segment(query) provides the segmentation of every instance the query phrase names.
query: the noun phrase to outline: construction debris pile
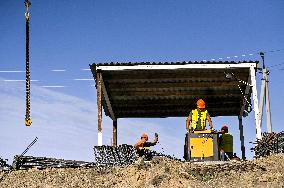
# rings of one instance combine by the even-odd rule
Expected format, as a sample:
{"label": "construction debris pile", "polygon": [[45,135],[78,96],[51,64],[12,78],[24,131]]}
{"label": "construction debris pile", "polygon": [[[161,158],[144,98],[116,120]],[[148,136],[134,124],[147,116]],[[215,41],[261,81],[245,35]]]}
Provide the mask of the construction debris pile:
{"label": "construction debris pile", "polygon": [[262,138],[261,140],[257,140],[254,144],[255,144],[255,147],[250,149],[255,152],[255,158],[263,157],[271,155],[273,153],[284,153],[284,131],[283,131],[279,133],[263,133]]}

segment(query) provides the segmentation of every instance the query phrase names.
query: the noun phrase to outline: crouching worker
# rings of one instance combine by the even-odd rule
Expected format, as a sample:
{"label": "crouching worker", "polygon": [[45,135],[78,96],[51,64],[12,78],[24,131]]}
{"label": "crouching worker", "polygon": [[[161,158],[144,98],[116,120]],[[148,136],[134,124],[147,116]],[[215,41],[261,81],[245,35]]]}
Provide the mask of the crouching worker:
{"label": "crouching worker", "polygon": [[135,147],[139,156],[140,157],[145,156],[146,161],[147,160],[151,160],[152,159],[152,155],[149,149],[151,145],[152,146],[153,146],[157,144],[158,140],[158,135],[159,134],[155,133],[155,137],[153,142],[148,142],[148,135],[145,133],[144,132],[141,136],[141,138],[135,145]]}
{"label": "crouching worker", "polygon": [[220,157],[220,158],[222,161],[226,160],[230,160],[233,156],[233,137],[232,135],[228,133],[228,128],[226,125],[222,126],[221,131],[222,135],[219,138]]}

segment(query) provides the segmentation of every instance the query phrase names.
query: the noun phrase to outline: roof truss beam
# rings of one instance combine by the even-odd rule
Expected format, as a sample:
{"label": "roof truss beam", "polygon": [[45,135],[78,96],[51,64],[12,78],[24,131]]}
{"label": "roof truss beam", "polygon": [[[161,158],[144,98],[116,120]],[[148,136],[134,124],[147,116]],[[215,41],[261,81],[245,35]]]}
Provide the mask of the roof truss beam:
{"label": "roof truss beam", "polygon": [[255,63],[246,63],[226,64],[219,64],[215,63],[217,64],[195,64],[175,65],[146,65],[126,66],[96,66],[97,70],[161,70],[165,69],[169,70],[176,69],[207,69],[220,69],[239,68],[246,68],[255,67]]}
{"label": "roof truss beam", "polygon": [[102,89],[104,98],[109,112],[111,119],[114,120],[116,119],[113,111],[111,103],[109,98],[108,93],[105,86],[103,76],[101,77]]}

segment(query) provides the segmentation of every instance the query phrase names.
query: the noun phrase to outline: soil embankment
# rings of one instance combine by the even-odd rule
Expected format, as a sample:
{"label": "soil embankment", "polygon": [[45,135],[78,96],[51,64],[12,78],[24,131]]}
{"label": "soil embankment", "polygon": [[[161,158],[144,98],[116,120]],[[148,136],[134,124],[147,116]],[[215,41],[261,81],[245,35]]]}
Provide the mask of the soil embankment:
{"label": "soil embankment", "polygon": [[38,187],[46,188],[71,187],[121,187],[141,188],[162,187],[166,188],[171,187],[284,187],[284,154],[279,154],[255,160],[222,164],[193,164],[172,160],[162,157],[155,157],[151,163],[140,163],[131,165],[127,167],[101,168],[56,168],[41,170],[36,169],[12,171],[8,173],[0,172],[0,187],[7,188],[18,187],[27,187],[31,188]]}

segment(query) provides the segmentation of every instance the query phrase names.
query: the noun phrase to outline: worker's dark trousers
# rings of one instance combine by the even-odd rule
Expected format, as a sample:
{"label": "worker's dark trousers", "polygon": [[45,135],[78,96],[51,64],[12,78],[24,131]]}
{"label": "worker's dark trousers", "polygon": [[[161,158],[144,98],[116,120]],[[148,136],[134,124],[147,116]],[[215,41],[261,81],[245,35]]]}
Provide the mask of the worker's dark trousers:
{"label": "worker's dark trousers", "polygon": [[140,157],[145,156],[145,160],[147,160],[147,161],[152,159],[153,157],[152,152],[149,150],[141,149],[143,150],[138,150],[137,152],[139,156]]}

